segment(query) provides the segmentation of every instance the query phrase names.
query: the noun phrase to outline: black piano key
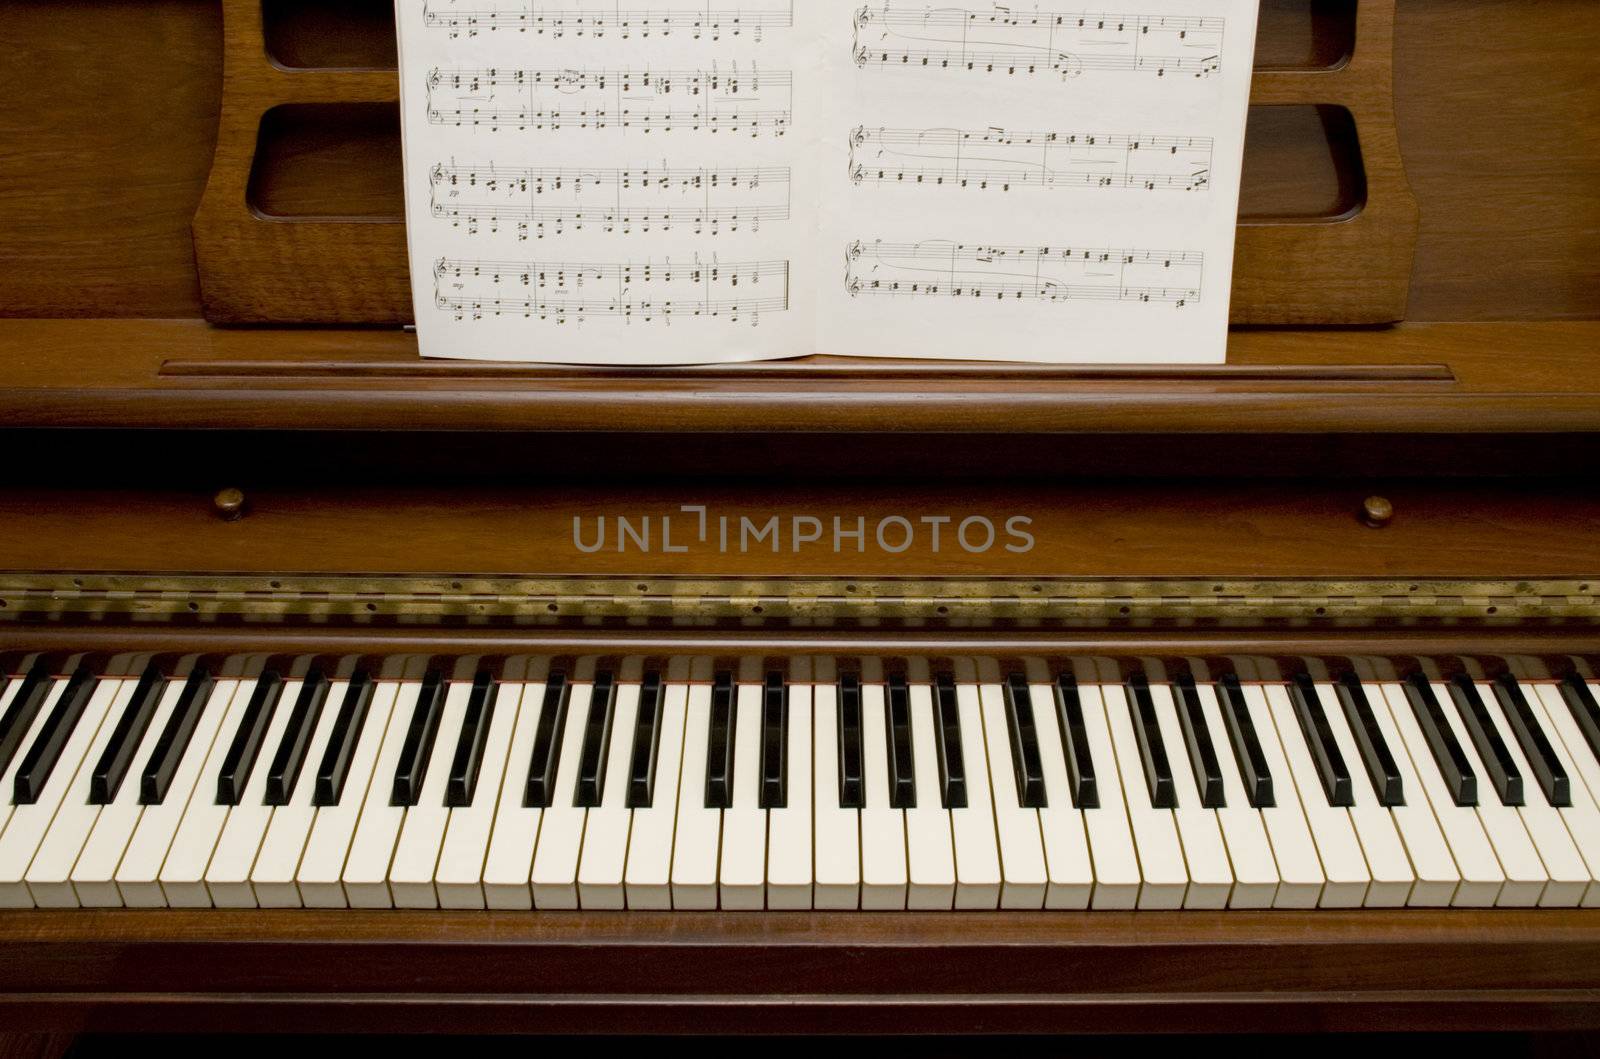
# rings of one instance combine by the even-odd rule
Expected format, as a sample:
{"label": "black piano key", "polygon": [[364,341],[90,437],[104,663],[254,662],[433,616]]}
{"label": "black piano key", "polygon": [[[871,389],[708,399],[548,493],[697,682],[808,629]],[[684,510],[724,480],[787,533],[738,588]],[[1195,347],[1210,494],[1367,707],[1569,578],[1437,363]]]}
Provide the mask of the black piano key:
{"label": "black piano key", "polygon": [[734,759],[734,744],[736,716],[732,673],[720,672],[714,676],[708,733],[707,771],[705,790],[705,808],[732,808]]}
{"label": "black piano key", "polygon": [[841,674],[838,698],[839,776],[841,808],[865,808],[864,783],[864,762],[861,695],[858,675],[853,673]]}
{"label": "black piano key", "polygon": [[140,801],[142,805],[158,805],[164,802],[176,772],[187,751],[194,732],[209,702],[214,686],[214,679],[206,668],[196,666],[188,676],[165,726],[141,774]]}
{"label": "black piano key", "polygon": [[1537,716],[1527,701],[1519,684],[1511,674],[1505,673],[1497,677],[1491,686],[1528,764],[1550,804],[1556,807],[1570,807],[1572,803],[1570,779],[1555,752]]}
{"label": "black piano key", "polygon": [[1288,685],[1291,703],[1329,804],[1336,807],[1350,807],[1354,805],[1353,784],[1348,768],[1334,738],[1312,679],[1308,674],[1298,674]]}
{"label": "black piano key", "polygon": [[8,769],[27,733],[35,721],[53,684],[53,675],[49,665],[42,660],[35,663],[24,677],[6,712],[0,719],[0,774]]}
{"label": "black piano key", "polygon": [[75,728],[95,690],[94,676],[88,666],[80,664],[69,679],[39,734],[24,756],[14,779],[13,801],[19,805],[35,804],[56,766],[67,741]]}
{"label": "black piano key", "polygon": [[133,695],[122,712],[102,753],[91,774],[89,803],[95,805],[109,805],[117,795],[165,693],[168,683],[157,664],[151,663],[143,671]]}
{"label": "black piano key", "polygon": [[1025,677],[1019,673],[1012,673],[1002,687],[1018,795],[1021,806],[1025,808],[1043,808],[1048,806],[1030,690]]}
{"label": "black piano key", "polygon": [[269,765],[264,800],[264,805],[283,806],[288,804],[303,767],[311,739],[325,705],[330,684],[320,669],[313,668],[304,679],[276,751]]}
{"label": "black piano key", "polygon": [[1401,685],[1443,780],[1457,807],[1472,807],[1478,804],[1477,777],[1426,677],[1419,673],[1411,676]]}
{"label": "black piano key", "polygon": [[1063,672],[1058,677],[1053,689],[1069,782],[1069,792],[1074,807],[1081,809],[1099,809],[1100,805],[1095,767],[1087,734],[1079,690],[1074,676]]}
{"label": "black piano key", "polygon": [[763,724],[761,740],[760,807],[764,809],[778,809],[787,807],[788,690],[782,673],[772,673],[767,676],[763,692]]}
{"label": "black piano key", "polygon": [[1180,674],[1174,683],[1178,721],[1183,735],[1202,807],[1207,808],[1223,808],[1226,804],[1225,789],[1220,763],[1193,677],[1188,674]]}
{"label": "black piano key", "polygon": [[1133,675],[1126,683],[1127,700],[1137,745],[1152,807],[1159,809],[1176,809],[1178,805],[1176,786],[1147,680],[1143,675]]}
{"label": "black piano key", "polygon": [[444,707],[445,683],[440,670],[430,670],[425,675],[409,724],[393,780],[390,803],[394,807],[410,807],[418,804],[437,736]]}
{"label": "black piano key", "polygon": [[638,710],[631,757],[628,791],[626,806],[632,810],[652,807],[658,754],[663,722],[664,691],[660,673],[653,670],[644,673],[641,684]]}
{"label": "black piano key", "polygon": [[1600,761],[1600,706],[1584,679],[1579,674],[1568,674],[1558,686],[1562,697],[1594,756]]}
{"label": "black piano key", "polygon": [[959,702],[953,675],[948,673],[937,674],[934,688],[936,713],[934,732],[941,787],[941,805],[947,809],[958,809],[970,807],[965,774],[963,744],[959,716]]}
{"label": "black piano key", "polygon": [[258,679],[223,762],[217,781],[217,804],[232,806],[239,804],[260,752],[265,733],[282,693],[284,680],[276,670],[265,670]]}
{"label": "black piano key", "polygon": [[498,694],[498,685],[490,672],[481,670],[475,675],[452,763],[446,791],[446,806],[454,808],[472,806],[481,769],[486,743],[493,718]]}
{"label": "black piano key", "polygon": [[601,672],[595,675],[579,759],[579,769],[574,800],[575,807],[590,808],[598,807],[602,804],[615,702],[616,689],[613,673]]}
{"label": "black piano key", "polygon": [[1386,807],[1405,805],[1403,781],[1394,757],[1384,737],[1364,688],[1355,674],[1346,672],[1333,686],[1380,804]]}
{"label": "black piano key", "polygon": [[1270,808],[1276,805],[1274,783],[1239,680],[1235,674],[1226,674],[1218,682],[1220,710],[1246,793],[1248,803],[1254,808]]}
{"label": "black piano key", "polygon": [[911,729],[911,716],[908,685],[904,677],[894,676],[889,680],[886,704],[887,747],[890,807],[900,809],[915,808],[917,803]]}
{"label": "black piano key", "polygon": [[366,670],[359,670],[350,677],[328,745],[318,769],[312,803],[318,807],[336,806],[340,803],[353,757],[362,735],[376,685]]}
{"label": "black piano key", "polygon": [[541,711],[539,716],[524,794],[524,808],[549,808],[553,802],[556,773],[563,741],[570,695],[570,685],[564,672],[557,670],[550,673],[546,682]]}
{"label": "black piano key", "polygon": [[1509,806],[1525,806],[1523,778],[1500,735],[1472,679],[1467,674],[1458,674],[1446,685],[1451,697],[1488,774],[1489,780],[1502,803]]}

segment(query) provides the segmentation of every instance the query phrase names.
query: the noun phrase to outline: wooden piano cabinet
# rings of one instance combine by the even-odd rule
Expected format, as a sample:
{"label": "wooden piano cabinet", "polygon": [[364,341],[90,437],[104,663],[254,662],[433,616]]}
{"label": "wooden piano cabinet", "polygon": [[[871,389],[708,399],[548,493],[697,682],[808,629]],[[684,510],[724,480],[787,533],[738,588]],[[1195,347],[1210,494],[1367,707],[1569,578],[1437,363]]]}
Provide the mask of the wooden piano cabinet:
{"label": "wooden piano cabinet", "polygon": [[10,1029],[44,1032],[159,1031],[230,1033],[330,1032],[439,1033],[1044,1033],[1437,1030],[1545,1031],[1600,1028],[1600,923],[1590,913],[1494,910],[1237,913],[530,913],[43,911],[0,913],[0,1017]]}

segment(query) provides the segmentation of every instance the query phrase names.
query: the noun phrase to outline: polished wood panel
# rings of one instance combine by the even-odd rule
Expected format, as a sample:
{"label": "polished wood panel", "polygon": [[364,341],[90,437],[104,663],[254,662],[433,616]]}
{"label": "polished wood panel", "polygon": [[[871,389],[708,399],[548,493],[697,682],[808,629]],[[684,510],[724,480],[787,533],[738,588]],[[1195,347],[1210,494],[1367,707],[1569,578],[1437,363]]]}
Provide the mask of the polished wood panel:
{"label": "polished wood panel", "polygon": [[417,361],[414,336],[381,330],[239,330],[210,328],[200,322],[0,321],[0,414],[8,426],[354,430],[548,431],[795,434],[800,432],[1022,434],[1073,432],[1239,434],[1555,434],[1600,429],[1600,393],[1586,367],[1600,336],[1597,323],[1414,325],[1388,330],[1237,331],[1231,337],[1228,368],[1131,370],[809,360],[743,367],[654,371],[502,368]]}
{"label": "polished wood panel", "polygon": [[[503,482],[474,487],[368,488],[357,482],[260,489],[243,481],[250,513],[234,523],[217,518],[209,495],[160,490],[12,489],[0,494],[0,538],[8,541],[3,562],[11,570],[66,571],[473,574],[607,576],[790,576],[1188,578],[1560,578],[1600,576],[1600,499],[1580,486],[1536,490],[1414,482],[1319,484],[1220,481],[934,486],[911,483],[842,486],[681,484],[532,487]],[[739,520],[810,516],[872,526],[895,514],[919,524],[922,516],[989,517],[998,527],[996,544],[978,554],[959,547],[948,526],[936,551],[930,530],[899,555],[866,542],[795,550],[788,544],[739,546]],[[1398,513],[1388,529],[1372,530],[1360,520],[1362,500],[1375,491],[1391,499]],[[654,522],[653,548],[619,547],[614,519]],[[1024,553],[1006,551],[1005,521],[1014,516],[1030,517],[1034,545]],[[573,542],[574,518],[590,543],[600,516],[612,520],[608,547],[584,553]],[[681,504],[707,504],[712,522],[708,541],[693,540],[698,516],[680,512]],[[661,519],[673,515],[677,552],[663,552]],[[719,545],[716,519],[726,514],[734,527],[727,551]]]}
{"label": "polished wood panel", "polygon": [[1586,0],[1425,0],[1400,4],[1397,22],[1396,98],[1407,169],[1424,212],[1408,319],[1594,318],[1600,315],[1600,92],[1593,74],[1600,43],[1600,6]]}
{"label": "polished wood panel", "polygon": [[196,316],[201,312],[190,225],[207,172],[219,111],[221,20],[217,5],[199,0],[102,0],[64,5],[46,0],[8,1],[0,18],[0,96],[6,103],[0,121],[0,316]]}
{"label": "polished wood panel", "polygon": [[0,1008],[10,1026],[33,1029],[269,1032],[277,1030],[399,1032],[628,1032],[1095,1032],[1427,1029],[1502,1030],[1600,1026],[1600,914],[1588,911],[1396,911],[893,914],[715,913],[99,912],[0,912]]}

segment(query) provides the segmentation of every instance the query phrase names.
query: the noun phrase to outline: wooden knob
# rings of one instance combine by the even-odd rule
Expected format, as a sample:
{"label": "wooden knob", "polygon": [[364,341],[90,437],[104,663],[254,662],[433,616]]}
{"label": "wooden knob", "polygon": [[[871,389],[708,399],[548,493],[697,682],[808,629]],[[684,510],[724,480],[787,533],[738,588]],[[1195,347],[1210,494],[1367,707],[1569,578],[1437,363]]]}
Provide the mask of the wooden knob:
{"label": "wooden knob", "polygon": [[1371,496],[1364,501],[1362,511],[1362,519],[1367,526],[1377,529],[1384,528],[1391,524],[1394,516],[1394,506],[1390,500],[1381,496]]}
{"label": "wooden knob", "polygon": [[223,489],[216,493],[213,499],[213,505],[216,515],[225,521],[236,521],[244,516],[246,509],[246,498],[241,490],[232,487]]}

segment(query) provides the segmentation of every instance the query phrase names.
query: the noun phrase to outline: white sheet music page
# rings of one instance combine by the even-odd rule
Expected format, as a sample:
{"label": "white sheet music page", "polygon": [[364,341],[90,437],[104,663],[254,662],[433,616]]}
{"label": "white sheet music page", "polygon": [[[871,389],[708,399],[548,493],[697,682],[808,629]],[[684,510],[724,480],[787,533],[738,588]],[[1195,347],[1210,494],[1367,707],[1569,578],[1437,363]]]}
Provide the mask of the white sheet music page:
{"label": "white sheet music page", "polygon": [[899,0],[398,0],[408,213],[420,342],[425,355],[574,363],[662,364],[737,361],[814,353],[1057,362],[1216,363],[1225,359],[1234,242],[1258,0],[1126,0],[1103,10],[965,0],[954,6]]}
{"label": "white sheet music page", "polygon": [[814,341],[816,287],[809,258],[815,245],[815,167],[805,156],[818,139],[819,33],[803,28],[792,0],[397,0],[410,251],[420,345],[426,356],[636,365],[732,361],[809,354]]}

